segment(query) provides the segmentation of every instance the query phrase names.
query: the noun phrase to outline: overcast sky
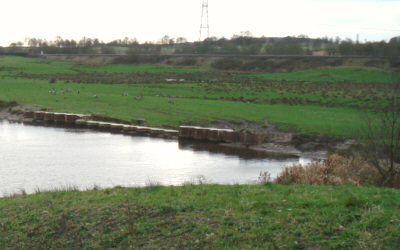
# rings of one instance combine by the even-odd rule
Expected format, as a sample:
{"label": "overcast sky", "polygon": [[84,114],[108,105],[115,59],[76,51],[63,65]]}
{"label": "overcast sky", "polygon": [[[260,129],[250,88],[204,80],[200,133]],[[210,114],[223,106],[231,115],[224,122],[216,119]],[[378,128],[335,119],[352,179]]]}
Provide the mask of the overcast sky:
{"label": "overcast sky", "polygon": [[[70,0],[66,1],[54,0],[0,0],[0,45],[5,46],[16,41],[22,41],[28,37],[44,38],[50,40],[58,36],[68,39],[74,39],[79,40],[83,36],[100,39],[106,42],[124,37],[137,38],[139,42],[156,41],[166,34],[172,37],[184,37],[191,41],[198,40],[199,32],[202,0]],[[357,33],[361,42],[367,41],[387,40],[394,36],[400,35],[400,0],[243,0],[209,0],[209,20],[211,36],[230,38],[241,31],[249,31],[255,36],[297,36],[303,34],[313,38],[326,36],[356,39]]]}

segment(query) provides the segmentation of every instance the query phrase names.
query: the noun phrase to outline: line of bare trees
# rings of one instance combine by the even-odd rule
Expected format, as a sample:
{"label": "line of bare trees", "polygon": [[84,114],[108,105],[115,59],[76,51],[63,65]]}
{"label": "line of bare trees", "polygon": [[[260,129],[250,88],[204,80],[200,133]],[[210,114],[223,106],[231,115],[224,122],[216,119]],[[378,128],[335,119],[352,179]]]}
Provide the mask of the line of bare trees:
{"label": "line of bare trees", "polygon": [[140,43],[134,38],[124,38],[105,43],[97,38],[90,38],[84,37],[78,41],[71,39],[65,39],[58,37],[54,40],[49,41],[45,39],[35,38],[29,38],[22,42],[17,42],[13,43],[7,48],[2,49],[13,52],[22,51],[27,48],[29,53],[36,53],[42,50],[47,53],[101,53],[106,54],[115,53],[115,47],[124,47],[129,48],[128,52],[133,53],[138,53],[159,52],[164,48],[173,48],[169,53],[184,54],[217,54],[272,55],[312,55],[318,51],[324,55],[369,56],[383,56],[400,57],[400,37],[394,37],[388,42],[383,41],[359,43],[350,39],[341,40],[339,37],[334,38],[309,38],[304,35],[293,37],[253,37],[250,32],[242,32],[230,38],[231,39],[211,37],[199,42],[188,42],[186,38],[182,37],[175,38],[165,35],[156,42],[148,42]]}

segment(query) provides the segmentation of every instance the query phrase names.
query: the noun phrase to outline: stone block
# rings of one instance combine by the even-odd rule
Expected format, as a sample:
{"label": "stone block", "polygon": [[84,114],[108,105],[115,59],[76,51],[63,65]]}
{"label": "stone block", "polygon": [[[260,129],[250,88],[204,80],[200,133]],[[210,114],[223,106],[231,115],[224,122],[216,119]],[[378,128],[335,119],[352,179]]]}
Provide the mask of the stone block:
{"label": "stone block", "polygon": [[105,122],[99,122],[98,124],[99,128],[106,129],[110,128],[111,127],[111,123]]}
{"label": "stone block", "polygon": [[62,123],[60,122],[65,122],[65,113],[54,113],[54,121],[57,122]]}
{"label": "stone block", "polygon": [[75,119],[75,124],[78,126],[86,126],[87,125],[87,121],[82,119],[77,119],[76,121]]}
{"label": "stone block", "polygon": [[217,129],[209,129],[207,133],[207,140],[211,141],[215,141],[216,142],[223,140],[222,139],[219,132],[221,132]]}
{"label": "stone block", "polygon": [[86,124],[88,127],[93,128],[99,127],[99,122],[97,121],[87,121]]}
{"label": "stone block", "polygon": [[123,130],[124,126],[123,124],[113,123],[110,125],[111,129],[116,130]]}
{"label": "stone block", "polygon": [[135,126],[135,130],[137,134],[142,135],[146,135],[150,133],[151,128],[142,126]]}
{"label": "stone block", "polygon": [[65,114],[65,122],[67,123],[71,123],[69,124],[75,123],[76,120],[80,119],[80,116],[77,114]]}
{"label": "stone block", "polygon": [[244,144],[245,145],[258,145],[263,143],[264,141],[264,137],[266,137],[262,134],[255,134],[245,133],[241,133],[240,136],[240,142]]}
{"label": "stone block", "polygon": [[163,129],[157,128],[153,128],[149,129],[149,134],[152,136],[159,137],[157,136],[162,136],[163,134]]}
{"label": "stone block", "polygon": [[34,119],[37,120],[44,120],[44,116],[45,112],[43,111],[38,111],[34,112]]}
{"label": "stone block", "polygon": [[54,113],[52,112],[45,112],[44,115],[44,120],[47,121],[54,121]]}
{"label": "stone block", "polygon": [[132,130],[133,130],[133,126],[131,125],[123,125],[123,130],[124,132],[128,132]]}
{"label": "stone block", "polygon": [[235,131],[222,131],[222,140],[225,142],[229,143],[233,143],[240,142],[240,133]]}
{"label": "stone block", "polygon": [[163,132],[164,135],[169,136],[177,136],[179,135],[179,131],[177,130],[172,130],[164,129]]}
{"label": "stone block", "polygon": [[27,111],[25,112],[24,113],[24,117],[27,118],[34,118],[34,112],[32,111]]}
{"label": "stone block", "polygon": [[194,139],[199,140],[207,140],[208,136],[208,133],[209,129],[207,128],[203,128],[197,127],[199,128],[195,128],[194,133]]}
{"label": "stone block", "polygon": [[179,129],[179,136],[180,138],[189,139],[194,139],[195,135],[195,131],[197,127],[187,126],[180,126]]}

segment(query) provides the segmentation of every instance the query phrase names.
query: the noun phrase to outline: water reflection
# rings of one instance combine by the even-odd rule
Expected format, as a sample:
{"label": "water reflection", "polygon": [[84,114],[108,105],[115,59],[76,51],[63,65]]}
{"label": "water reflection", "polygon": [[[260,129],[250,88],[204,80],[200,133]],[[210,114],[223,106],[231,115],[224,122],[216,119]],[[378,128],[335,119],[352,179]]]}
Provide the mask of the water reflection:
{"label": "water reflection", "polygon": [[249,160],[254,159],[273,159],[279,161],[285,161],[289,159],[298,159],[299,157],[294,155],[286,154],[270,153],[261,151],[257,151],[253,150],[243,147],[230,146],[226,144],[221,144],[210,142],[198,142],[191,140],[179,140],[179,149],[184,150],[201,151],[220,154],[235,156],[245,159]]}
{"label": "water reflection", "polygon": [[38,189],[51,189],[63,186],[76,186],[81,189],[97,185],[101,187],[111,187],[116,185],[127,186],[142,186],[149,182],[159,182],[165,185],[178,185],[202,176],[211,182],[224,184],[245,183],[256,181],[261,170],[270,172],[272,177],[276,176],[285,165],[296,163],[308,159],[273,159],[262,153],[223,147],[207,143],[194,144],[188,142],[145,137],[138,137],[107,133],[83,129],[30,126],[0,122],[0,195],[16,192],[21,188],[31,193]]}

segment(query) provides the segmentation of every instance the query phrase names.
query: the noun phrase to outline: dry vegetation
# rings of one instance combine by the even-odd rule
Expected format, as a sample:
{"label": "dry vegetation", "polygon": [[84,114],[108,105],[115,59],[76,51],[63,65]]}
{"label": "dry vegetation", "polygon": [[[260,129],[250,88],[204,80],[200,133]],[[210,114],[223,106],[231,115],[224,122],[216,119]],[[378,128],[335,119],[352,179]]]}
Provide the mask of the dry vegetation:
{"label": "dry vegetation", "polygon": [[[288,167],[279,175],[275,181],[282,184],[286,183],[299,184],[322,185],[343,185],[347,184],[358,185],[375,185],[379,186],[382,182],[382,178],[377,169],[359,156],[354,156],[350,158],[346,158],[340,155],[334,154],[327,159],[322,161],[314,162],[310,163],[305,166],[295,165]],[[397,164],[394,177],[390,183],[386,183],[386,186],[400,188],[400,165]]]}

